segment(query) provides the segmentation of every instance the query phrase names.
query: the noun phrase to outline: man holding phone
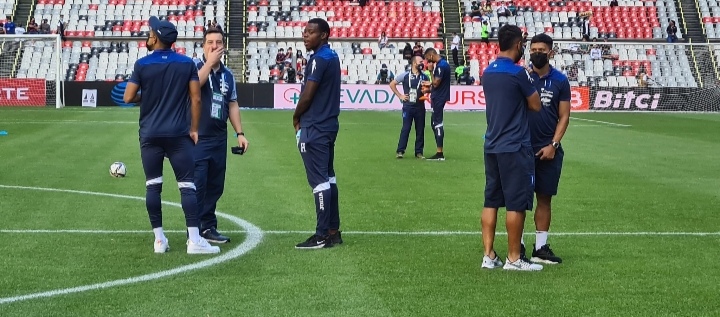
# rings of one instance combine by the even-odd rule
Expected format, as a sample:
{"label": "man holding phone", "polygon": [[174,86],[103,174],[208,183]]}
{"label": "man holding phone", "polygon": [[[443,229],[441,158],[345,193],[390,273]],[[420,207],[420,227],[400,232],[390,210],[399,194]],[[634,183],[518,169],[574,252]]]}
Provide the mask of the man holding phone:
{"label": "man holding phone", "polygon": [[201,87],[202,108],[199,129],[199,138],[195,150],[195,183],[197,190],[198,216],[200,220],[200,228],[201,236],[211,243],[227,243],[231,240],[217,231],[216,205],[223,193],[227,159],[227,124],[228,118],[235,131],[238,147],[233,147],[233,154],[244,154],[248,148],[248,142],[243,132],[234,76],[230,70],[224,66],[221,60],[224,53],[225,40],[223,32],[218,29],[211,29],[205,32],[203,39],[203,58],[195,60]]}
{"label": "man holding phone", "polygon": [[[418,56],[411,57],[411,70],[398,75],[390,83],[390,87],[393,92],[402,102],[402,111],[403,123],[396,153],[396,157],[399,159],[403,158],[407,145],[412,124],[415,122],[415,130],[416,134],[415,145],[415,157],[419,159],[423,159],[425,121],[426,111],[421,84],[430,80],[423,72],[422,58]],[[397,89],[398,84],[403,88],[402,93]]]}

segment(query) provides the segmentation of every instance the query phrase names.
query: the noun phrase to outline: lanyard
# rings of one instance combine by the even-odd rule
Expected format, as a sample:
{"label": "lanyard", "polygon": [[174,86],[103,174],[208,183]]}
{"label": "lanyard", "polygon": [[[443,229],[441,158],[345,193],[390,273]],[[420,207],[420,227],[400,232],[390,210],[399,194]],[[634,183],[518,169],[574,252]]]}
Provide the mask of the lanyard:
{"label": "lanyard", "polygon": [[[410,86],[413,79],[415,79],[416,75],[413,74],[411,70],[409,73],[408,80],[408,86]],[[419,90],[422,82],[422,72],[418,72],[420,73],[417,76],[418,80],[418,84],[417,85],[416,90]]]}
{"label": "lanyard", "polygon": [[[222,68],[222,64],[221,66],[222,74],[221,73],[220,84],[220,90],[223,95],[227,92],[226,79],[225,72]],[[214,94],[215,91],[214,88],[213,79],[215,76],[215,71],[211,69],[208,80],[210,84],[210,87]],[[203,59],[203,63],[205,63],[206,62],[204,58]]]}

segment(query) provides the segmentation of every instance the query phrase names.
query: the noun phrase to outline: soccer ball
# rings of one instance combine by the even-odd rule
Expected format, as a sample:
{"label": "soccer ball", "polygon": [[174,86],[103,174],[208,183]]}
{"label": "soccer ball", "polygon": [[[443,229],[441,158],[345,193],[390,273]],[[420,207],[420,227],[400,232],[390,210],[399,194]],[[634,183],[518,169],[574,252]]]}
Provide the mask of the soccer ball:
{"label": "soccer ball", "polygon": [[120,162],[114,162],[110,167],[110,175],[117,178],[125,177],[126,175],[126,167],[124,163]]}

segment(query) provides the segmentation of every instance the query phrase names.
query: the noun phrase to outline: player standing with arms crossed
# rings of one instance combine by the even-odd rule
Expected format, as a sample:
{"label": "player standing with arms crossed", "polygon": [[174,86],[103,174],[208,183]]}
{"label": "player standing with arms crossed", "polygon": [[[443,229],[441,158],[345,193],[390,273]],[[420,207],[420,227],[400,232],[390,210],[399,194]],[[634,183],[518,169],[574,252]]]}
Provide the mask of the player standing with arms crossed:
{"label": "player standing with arms crossed", "polygon": [[425,83],[432,85],[431,100],[431,109],[432,107],[431,123],[437,146],[437,150],[436,154],[429,158],[429,160],[434,160],[445,161],[443,150],[444,133],[443,120],[444,109],[446,102],[450,100],[450,84],[452,71],[446,59],[441,57],[434,48],[429,48],[424,52],[424,57],[427,61],[435,64],[435,66],[431,82]]}
{"label": "player standing with arms crossed", "polygon": [[562,263],[562,259],[556,256],[547,242],[551,219],[551,205],[552,197],[557,193],[561,172],[564,153],[560,143],[569,125],[571,93],[568,77],[548,64],[553,55],[553,39],[548,35],[541,33],[531,38],[530,57],[532,64],[531,75],[535,86],[540,96],[542,106],[540,112],[530,112],[528,115],[532,147],[535,154],[535,190],[537,201],[534,218],[536,229],[536,241],[532,253],[531,261],[538,263],[553,264]]}
{"label": "player standing with arms crossed", "polygon": [[306,68],[299,101],[293,116],[293,125],[296,131],[297,143],[305,168],[309,184],[312,189],[315,200],[317,224],[315,233],[305,241],[296,245],[296,249],[318,249],[341,244],[338,192],[333,164],[335,143],[339,129],[341,78],[340,62],[337,54],[330,47],[328,43],[330,28],[327,22],[319,17],[309,20],[303,33],[304,44],[307,51],[313,51]]}
{"label": "player standing with arms crossed", "polygon": [[[196,189],[194,183],[194,169],[193,148],[198,139],[198,130],[201,106],[197,69],[192,59],[174,52],[171,47],[177,38],[177,31],[174,25],[167,21],[161,21],[156,17],[151,17],[148,22],[151,29],[146,45],[151,54],[136,61],[132,75],[127,85],[124,96],[124,103],[136,103],[142,101],[140,108],[139,130],[142,162],[146,180],[146,206],[155,237],[154,248],[155,253],[164,253],[170,248],[162,227],[161,195],[163,180],[162,176],[164,159],[168,157],[173,168],[181,195],[181,202],[188,229],[187,254],[204,254],[221,252],[219,247],[212,246],[199,235],[199,221],[197,215]],[[190,127],[188,127],[188,111],[189,107],[191,111]],[[137,92],[142,89],[142,97]]]}
{"label": "player standing with arms crossed", "polygon": [[[527,110],[539,111],[541,106],[539,95],[527,70],[517,64],[524,54],[524,46],[521,29],[513,25],[506,25],[500,28],[498,36],[500,51],[496,60],[487,67],[483,74],[483,90],[485,91],[487,128],[484,147],[484,157],[486,181],[484,206],[481,219],[484,255],[481,267],[490,269],[501,267],[507,270],[533,271],[542,270],[542,265],[530,263],[521,253],[521,242],[526,211],[532,210],[534,183],[534,156],[532,151]],[[508,255],[504,266],[493,246],[495,235],[497,214],[499,207],[507,207],[506,224],[508,235]]]}
{"label": "player standing with arms crossed", "polygon": [[[403,123],[396,153],[396,158],[403,158],[407,145],[412,124],[415,122],[415,130],[416,134],[415,143],[415,157],[419,159],[423,159],[425,119],[426,111],[421,84],[429,79],[422,71],[423,69],[422,58],[418,56],[411,57],[411,67],[410,71],[400,73],[389,85],[394,94],[402,101],[403,108],[402,109]],[[398,91],[397,86],[398,84],[402,85],[403,92]]]}
{"label": "player standing with arms crossed", "polygon": [[230,242],[230,239],[217,231],[216,205],[223,193],[225,180],[227,161],[227,121],[230,120],[239,147],[243,148],[243,154],[248,148],[248,142],[243,133],[240,110],[237,100],[236,82],[233,73],[220,62],[224,52],[224,34],[218,29],[210,29],[204,34],[203,45],[203,59],[195,61],[198,71],[199,81],[201,88],[202,111],[200,117],[199,139],[195,147],[195,167],[194,178],[197,189],[198,217],[200,221],[200,228],[201,236],[210,242],[219,243]]}

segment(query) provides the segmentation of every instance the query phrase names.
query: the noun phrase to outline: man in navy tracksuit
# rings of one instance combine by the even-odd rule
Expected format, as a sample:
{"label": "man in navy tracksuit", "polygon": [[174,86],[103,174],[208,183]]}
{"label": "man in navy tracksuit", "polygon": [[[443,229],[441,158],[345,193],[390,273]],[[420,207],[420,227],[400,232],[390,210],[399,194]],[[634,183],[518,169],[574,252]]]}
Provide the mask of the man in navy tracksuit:
{"label": "man in navy tracksuit", "polygon": [[312,188],[315,200],[317,221],[315,233],[305,241],[296,245],[296,249],[319,249],[341,244],[338,191],[334,169],[334,149],[339,127],[341,76],[340,62],[337,54],[329,47],[328,40],[330,29],[327,21],[319,18],[309,20],[303,34],[303,38],[306,50],[314,52],[307,64],[300,98],[293,116],[293,123],[296,133],[297,143],[306,171],[308,182]]}
{"label": "man in navy tracksuit", "polygon": [[[423,158],[424,140],[425,118],[426,113],[424,100],[421,97],[423,96],[421,84],[429,79],[422,71],[422,57],[416,56],[411,58],[411,70],[398,74],[390,84],[390,88],[394,93],[402,102],[403,106],[402,111],[403,123],[396,153],[396,158],[403,158],[407,145],[411,128],[414,121],[416,134],[415,145],[415,158]],[[398,83],[402,85],[403,91],[401,94],[397,88]]]}
{"label": "man in navy tracksuit", "polygon": [[443,161],[445,160],[443,149],[444,141],[444,126],[443,122],[444,112],[444,108],[447,102],[450,101],[450,84],[452,71],[450,66],[446,59],[441,57],[434,48],[428,48],[424,54],[425,60],[435,64],[432,80],[431,104],[432,112],[431,119],[431,123],[436,142],[437,148],[436,154],[427,159]]}
{"label": "man in navy tracksuit", "polygon": [[237,100],[236,84],[232,72],[222,64],[221,59],[224,52],[224,34],[219,29],[210,29],[203,36],[203,58],[195,61],[198,71],[201,88],[202,109],[200,118],[199,139],[195,149],[195,184],[197,188],[198,217],[200,221],[200,228],[201,236],[210,242],[219,243],[230,242],[230,239],[217,231],[216,205],[223,193],[227,161],[227,140],[228,136],[227,125],[228,118],[234,130],[234,135],[237,139],[238,146],[247,151],[248,143],[243,132],[239,107]]}
{"label": "man in navy tracksuit", "polygon": [[[126,87],[124,98],[125,103],[136,103],[142,101],[140,108],[139,130],[142,162],[146,178],[146,206],[155,237],[154,246],[155,253],[164,253],[169,250],[169,244],[162,227],[161,195],[163,180],[163,165],[165,157],[169,158],[181,193],[181,201],[188,229],[187,254],[203,254],[220,252],[219,248],[211,245],[199,235],[197,211],[196,190],[194,182],[194,169],[193,148],[198,139],[198,130],[201,106],[197,69],[191,58],[174,52],[171,47],[177,38],[177,31],[174,25],[167,21],[161,21],[156,17],[151,17],[148,22],[151,29],[146,45],[151,54],[136,61],[132,75]],[[187,115],[190,107],[191,116]],[[137,93],[142,89],[142,95]]]}

